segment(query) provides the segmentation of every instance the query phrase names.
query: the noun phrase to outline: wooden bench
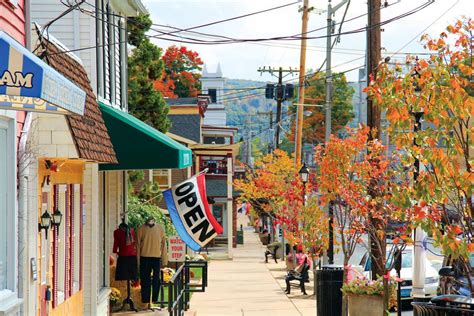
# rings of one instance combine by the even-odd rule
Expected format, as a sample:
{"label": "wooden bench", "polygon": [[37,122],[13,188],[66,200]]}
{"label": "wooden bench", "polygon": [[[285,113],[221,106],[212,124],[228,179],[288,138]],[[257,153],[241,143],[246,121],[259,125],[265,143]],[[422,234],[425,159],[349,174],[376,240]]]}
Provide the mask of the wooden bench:
{"label": "wooden bench", "polygon": [[307,259],[305,259],[301,272],[298,272],[294,270],[288,272],[287,276],[285,277],[286,287],[285,293],[290,294],[291,290],[290,290],[292,285],[291,282],[293,281],[297,281],[300,283],[297,285],[294,286],[299,286],[303,295],[307,295],[305,288],[305,283],[309,283],[309,273],[310,267],[308,263],[307,264]]}
{"label": "wooden bench", "polygon": [[279,245],[276,246],[272,248],[275,248],[271,251],[268,249],[266,250],[264,254],[265,256],[265,263],[268,263],[268,256],[271,256],[275,261],[275,263],[278,263],[277,258],[277,252],[280,247]]}

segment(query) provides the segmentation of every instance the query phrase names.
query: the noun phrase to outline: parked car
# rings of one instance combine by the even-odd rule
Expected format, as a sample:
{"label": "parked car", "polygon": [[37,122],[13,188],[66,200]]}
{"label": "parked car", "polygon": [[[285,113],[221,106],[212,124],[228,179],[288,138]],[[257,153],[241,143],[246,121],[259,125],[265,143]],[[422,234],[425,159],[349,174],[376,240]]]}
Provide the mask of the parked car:
{"label": "parked car", "polygon": [[468,276],[469,275],[472,284],[474,285],[474,253],[471,253],[468,260],[460,258],[454,259],[450,256],[446,256],[443,261],[443,267],[439,270],[440,280],[438,290],[438,294],[453,294],[474,297],[474,286],[472,290],[470,287]]}
{"label": "parked car", "polygon": [[[401,284],[401,296],[402,300],[409,300],[413,298],[412,295],[413,266],[413,246],[407,246],[402,252],[402,268],[400,272],[400,278],[403,280]],[[437,295],[437,291],[439,279],[438,272],[433,266],[430,261],[426,258],[425,268],[426,266],[425,279],[425,284],[424,288],[426,297],[432,297]],[[369,253],[366,253],[363,257],[360,263],[366,277],[371,277],[371,258]],[[396,271],[392,268],[391,275],[396,277]],[[387,262],[390,262],[390,258],[388,258]]]}

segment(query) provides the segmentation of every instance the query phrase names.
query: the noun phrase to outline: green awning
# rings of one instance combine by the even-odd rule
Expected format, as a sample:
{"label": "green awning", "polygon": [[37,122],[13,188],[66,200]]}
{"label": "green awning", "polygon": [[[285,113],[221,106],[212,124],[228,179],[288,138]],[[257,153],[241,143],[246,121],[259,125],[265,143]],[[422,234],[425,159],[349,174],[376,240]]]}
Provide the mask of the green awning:
{"label": "green awning", "polygon": [[123,170],[146,169],[180,169],[188,167],[192,165],[192,151],[188,148],[173,140],[169,137],[129,114],[98,102],[116,154],[119,164],[100,164],[100,170]]}

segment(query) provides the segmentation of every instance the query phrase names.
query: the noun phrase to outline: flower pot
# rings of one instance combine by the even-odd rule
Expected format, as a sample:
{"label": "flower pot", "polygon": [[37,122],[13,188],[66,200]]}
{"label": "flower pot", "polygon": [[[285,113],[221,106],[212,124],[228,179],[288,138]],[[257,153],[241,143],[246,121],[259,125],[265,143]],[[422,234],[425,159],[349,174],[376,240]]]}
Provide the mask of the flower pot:
{"label": "flower pot", "polygon": [[383,297],[374,295],[356,295],[352,294],[348,296],[349,298],[348,307],[350,316],[384,316],[383,303]]}

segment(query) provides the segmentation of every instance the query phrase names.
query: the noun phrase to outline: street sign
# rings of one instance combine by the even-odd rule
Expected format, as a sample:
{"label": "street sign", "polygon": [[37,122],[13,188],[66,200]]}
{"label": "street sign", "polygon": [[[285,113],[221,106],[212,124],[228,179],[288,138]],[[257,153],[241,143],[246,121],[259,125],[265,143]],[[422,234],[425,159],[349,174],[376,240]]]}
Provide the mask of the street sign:
{"label": "street sign", "polygon": [[168,261],[171,262],[183,262],[185,261],[186,249],[186,245],[182,239],[179,236],[175,235],[176,236],[172,236],[169,238],[168,255]]}

